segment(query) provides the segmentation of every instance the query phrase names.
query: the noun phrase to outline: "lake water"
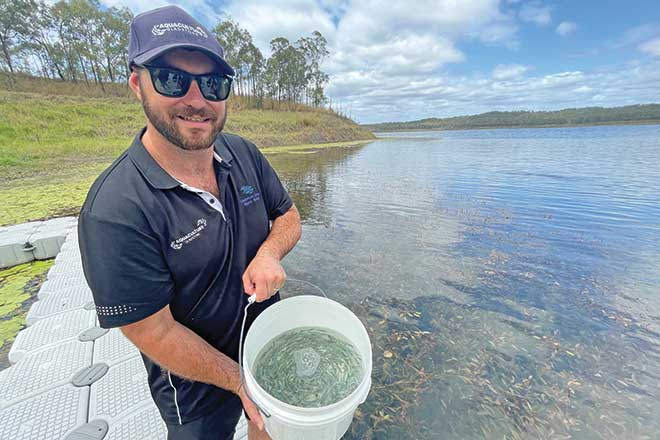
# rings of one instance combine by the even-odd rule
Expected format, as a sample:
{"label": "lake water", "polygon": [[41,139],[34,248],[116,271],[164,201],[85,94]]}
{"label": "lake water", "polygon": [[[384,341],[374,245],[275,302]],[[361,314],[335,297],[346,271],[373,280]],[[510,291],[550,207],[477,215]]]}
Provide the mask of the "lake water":
{"label": "lake water", "polygon": [[[660,438],[660,126],[615,126],[609,127],[423,132],[389,134],[366,146],[295,154],[275,154],[268,156],[303,214],[303,239],[283,263],[289,276],[319,285],[328,296],[352,308],[368,328],[373,346],[374,365],[372,390],[345,438],[370,439],[576,438],[581,439]],[[290,294],[315,292],[310,286],[291,280],[284,290]]]}

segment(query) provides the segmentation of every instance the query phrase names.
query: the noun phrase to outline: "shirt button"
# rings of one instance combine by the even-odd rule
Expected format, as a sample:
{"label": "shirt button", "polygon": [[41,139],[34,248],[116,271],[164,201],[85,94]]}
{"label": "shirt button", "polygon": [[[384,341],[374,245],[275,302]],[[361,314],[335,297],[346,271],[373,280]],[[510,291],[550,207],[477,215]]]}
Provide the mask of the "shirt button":
{"label": "shirt button", "polygon": [[212,204],[215,202],[213,201],[215,200],[211,199],[208,201]]}

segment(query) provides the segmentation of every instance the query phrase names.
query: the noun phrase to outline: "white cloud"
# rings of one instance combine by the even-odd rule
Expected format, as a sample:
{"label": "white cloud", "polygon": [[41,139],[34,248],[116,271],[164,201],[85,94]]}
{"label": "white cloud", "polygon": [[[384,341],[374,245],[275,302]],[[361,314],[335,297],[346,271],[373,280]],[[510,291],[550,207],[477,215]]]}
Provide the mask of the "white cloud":
{"label": "white cloud", "polygon": [[544,76],[541,81],[543,85],[547,85],[551,86],[558,85],[566,85],[575,83],[579,81],[583,78],[583,73],[579,71],[573,71],[569,72],[563,72]]}
{"label": "white cloud", "polygon": [[[267,2],[256,0],[244,0],[231,2],[224,10],[228,15],[251,33],[256,45],[267,55],[270,53],[270,41],[277,37],[284,37],[293,42],[301,37],[310,35],[313,31],[317,30],[323,34],[330,43],[336,34],[334,25],[332,21],[332,13],[322,7],[319,3],[302,0],[282,0]],[[340,2],[325,2],[327,8],[340,7]]]}
{"label": "white cloud", "polygon": [[549,6],[544,6],[539,2],[533,2],[531,3],[527,3],[522,6],[519,12],[520,19],[526,22],[530,22],[540,26],[545,26],[551,23],[552,19],[551,10]]}
{"label": "white cloud", "polygon": [[395,39],[408,38],[408,35],[426,35],[442,37],[453,42],[460,38],[473,38],[493,44],[510,45],[516,30],[513,20],[499,11],[499,0],[463,0],[458,8],[454,0],[419,0],[412,8],[409,3],[384,0],[355,0],[349,4],[346,0],[323,0],[319,2],[304,0],[276,0],[266,3],[262,0],[233,0],[226,8],[226,12],[252,34],[258,46],[265,49],[272,38],[282,36],[293,39],[317,29],[333,44],[343,50],[346,45],[361,46],[386,42]]}
{"label": "white cloud", "polygon": [[573,22],[567,21],[563,21],[557,26],[556,31],[559,35],[563,37],[567,36],[572,33],[577,29],[577,24]]}
{"label": "white cloud", "polygon": [[386,83],[387,77],[373,72],[359,79],[350,77],[332,83],[329,89],[333,96],[340,98],[344,106],[350,106],[353,115],[362,123],[419,119],[427,117],[446,117],[464,114],[473,114],[495,110],[547,110],[594,105],[616,106],[657,101],[660,88],[660,62],[637,65],[612,66],[607,69],[589,72],[577,71],[559,72],[546,75],[528,76],[524,74],[504,81],[481,75],[454,76],[440,73],[423,81],[407,83],[399,88],[383,87],[379,85]]}
{"label": "white cloud", "polygon": [[506,80],[521,76],[523,74],[529,70],[528,66],[517,64],[500,64],[495,67],[492,74],[493,78],[497,80]]}
{"label": "white cloud", "polygon": [[[468,0],[461,2],[461,7],[457,9],[455,1],[447,0],[421,0],[415,3],[414,7],[404,2],[392,2],[380,0],[366,0],[354,2],[349,13],[352,17],[362,17],[365,21],[376,23],[380,31],[395,32],[399,29],[428,29],[430,25],[436,27],[437,31],[447,35],[455,35],[463,33],[469,28],[482,25],[501,15],[498,8],[498,2],[493,0]],[[343,23],[351,24],[351,17],[347,16]]]}
{"label": "white cloud", "polygon": [[646,53],[650,54],[654,56],[660,56],[660,37],[647,41],[639,46],[639,50]]}
{"label": "white cloud", "polygon": [[619,48],[642,43],[660,35],[660,26],[655,24],[645,24],[630,29],[625,32],[622,37],[609,45],[615,48]]}
{"label": "white cloud", "polygon": [[431,73],[444,64],[463,61],[464,56],[448,39],[429,35],[417,35],[410,34],[398,36],[384,42],[368,45],[345,45],[333,55],[330,61],[326,66],[330,73],[338,73],[356,70],[374,70],[391,75],[412,77]]}
{"label": "white cloud", "polygon": [[487,45],[492,45],[496,46],[500,45],[512,49],[517,49],[519,46],[519,42],[516,37],[516,33],[518,30],[517,26],[510,22],[501,22],[488,25],[482,29],[477,33],[476,38]]}

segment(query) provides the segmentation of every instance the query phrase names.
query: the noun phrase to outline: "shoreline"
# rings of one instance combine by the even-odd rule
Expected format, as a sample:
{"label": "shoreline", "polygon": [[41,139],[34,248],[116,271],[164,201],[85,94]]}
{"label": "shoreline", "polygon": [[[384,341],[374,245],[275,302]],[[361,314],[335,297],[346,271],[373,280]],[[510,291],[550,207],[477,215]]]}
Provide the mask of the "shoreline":
{"label": "shoreline", "polygon": [[554,128],[575,128],[592,127],[611,126],[644,125],[660,125],[660,120],[649,120],[647,121],[623,121],[577,124],[555,124],[508,126],[491,126],[469,127],[448,127],[426,128],[411,128],[391,130],[379,130],[372,128],[367,125],[361,127],[371,130],[374,134],[381,133],[414,132],[439,131],[458,131],[481,130],[514,129]]}
{"label": "shoreline", "polygon": [[360,146],[377,141],[379,139],[375,138],[373,139],[362,139],[334,142],[290,145],[282,146],[274,146],[259,148],[263,155],[285,153],[312,153],[318,150],[321,150],[333,148],[348,148]]}

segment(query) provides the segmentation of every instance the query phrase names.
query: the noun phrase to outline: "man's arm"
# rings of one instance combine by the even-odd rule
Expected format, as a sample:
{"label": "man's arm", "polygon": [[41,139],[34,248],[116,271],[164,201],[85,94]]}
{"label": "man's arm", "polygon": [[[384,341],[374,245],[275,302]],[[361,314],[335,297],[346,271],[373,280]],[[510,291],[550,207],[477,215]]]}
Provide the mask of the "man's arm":
{"label": "man's arm", "polygon": [[273,220],[271,230],[267,238],[262,244],[257,252],[256,257],[269,255],[274,257],[278,260],[282,260],[293,248],[299,240],[301,236],[300,214],[294,204],[287,212]]}
{"label": "man's arm", "polygon": [[250,419],[263,429],[263,421],[257,409],[246,396],[240,381],[239,365],[229,357],[214,348],[203,339],[191,330],[177,322],[173,317],[169,305],[148,317],[137,322],[121,327],[124,334],[142,352],[160,366],[183,378],[214,385],[232,392],[239,396]]}
{"label": "man's arm", "polygon": [[296,244],[301,236],[301,228],[299,212],[294,204],[287,212],[273,220],[271,230],[267,238],[261,245],[254,258],[248,266],[243,276],[244,289],[247,294],[257,294],[257,301],[261,302],[267,299],[283,286],[286,279],[286,275],[280,262]]}
{"label": "man's arm", "polygon": [[172,315],[168,304],[163,309],[140,321],[121,327],[124,334],[145,354],[156,363],[164,368],[170,370],[178,376],[195,381],[212,384],[218,387],[237,393],[240,384],[239,369],[238,364],[224,354],[215,349],[203,339],[191,330],[177,322]]}

